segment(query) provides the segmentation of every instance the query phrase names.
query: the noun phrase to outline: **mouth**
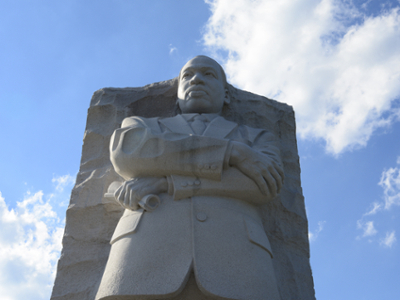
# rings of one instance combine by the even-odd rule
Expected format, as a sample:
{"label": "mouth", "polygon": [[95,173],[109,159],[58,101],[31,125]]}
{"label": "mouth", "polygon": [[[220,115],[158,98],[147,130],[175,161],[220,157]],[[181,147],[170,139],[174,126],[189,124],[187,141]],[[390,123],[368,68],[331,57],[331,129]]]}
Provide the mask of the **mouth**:
{"label": "mouth", "polygon": [[189,90],[187,94],[191,97],[200,97],[206,95],[207,93],[206,91],[200,88],[193,88]]}
{"label": "mouth", "polygon": [[187,94],[191,97],[200,97],[205,95],[207,94],[203,91],[200,90],[196,91],[191,91]]}

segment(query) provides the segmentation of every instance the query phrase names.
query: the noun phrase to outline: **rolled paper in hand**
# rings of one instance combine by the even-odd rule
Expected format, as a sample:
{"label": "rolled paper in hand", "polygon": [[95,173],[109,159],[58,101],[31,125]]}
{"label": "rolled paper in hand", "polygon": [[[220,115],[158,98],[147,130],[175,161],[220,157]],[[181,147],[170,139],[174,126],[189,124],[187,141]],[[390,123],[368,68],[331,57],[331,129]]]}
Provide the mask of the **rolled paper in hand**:
{"label": "rolled paper in hand", "polygon": [[[144,196],[138,203],[139,206],[145,210],[149,212],[150,212],[157,208],[161,202],[158,196],[153,194],[149,194],[149,195]],[[115,199],[114,193],[122,183],[123,182],[113,182],[109,187],[107,193],[104,194],[104,198],[107,199]]]}
{"label": "rolled paper in hand", "polygon": [[160,202],[160,200],[158,196],[153,194],[149,194],[149,195],[144,196],[138,203],[140,207],[149,212],[153,211],[155,209],[159,206]]}

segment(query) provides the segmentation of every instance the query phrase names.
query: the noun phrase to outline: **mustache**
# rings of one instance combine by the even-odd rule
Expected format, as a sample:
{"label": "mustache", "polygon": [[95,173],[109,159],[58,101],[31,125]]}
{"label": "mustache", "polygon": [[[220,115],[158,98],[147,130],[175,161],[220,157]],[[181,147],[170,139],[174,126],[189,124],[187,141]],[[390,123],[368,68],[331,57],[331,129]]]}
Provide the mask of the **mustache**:
{"label": "mustache", "polygon": [[189,93],[193,91],[202,91],[206,93],[207,93],[207,90],[203,88],[198,86],[193,86],[195,87],[190,87],[187,91],[187,93]]}

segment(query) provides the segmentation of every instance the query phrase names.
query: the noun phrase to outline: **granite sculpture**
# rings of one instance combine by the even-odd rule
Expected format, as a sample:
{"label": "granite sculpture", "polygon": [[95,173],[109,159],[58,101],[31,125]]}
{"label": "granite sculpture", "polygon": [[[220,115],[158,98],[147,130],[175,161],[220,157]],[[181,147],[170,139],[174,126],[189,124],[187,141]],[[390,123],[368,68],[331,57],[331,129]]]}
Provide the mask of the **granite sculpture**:
{"label": "granite sculpture", "polygon": [[[68,211],[63,251],[59,264],[52,299],[110,299],[315,299],[309,260],[307,224],[301,192],[293,115],[289,106],[235,89],[226,82],[225,73],[218,63],[206,56],[198,56],[188,62],[181,70],[178,79],[150,86],[144,91],[151,96],[138,95],[139,89],[124,89],[132,97],[116,97],[121,90],[107,89],[94,94],[91,107],[102,107],[101,116],[89,118],[85,139],[92,147],[86,151],[93,154],[95,141],[102,146],[97,158],[85,156],[85,143],[80,171]],[[99,228],[78,235],[72,220],[79,218]],[[68,278],[79,269],[87,273],[86,280],[73,284]],[[102,124],[102,117],[107,116],[107,110],[115,119]],[[109,160],[103,156],[109,139]],[[108,138],[97,139],[99,132],[107,132]],[[90,258],[84,248],[97,255],[97,259]],[[103,194],[101,203],[95,201],[102,188]],[[155,108],[154,103],[165,105],[165,109]],[[124,108],[118,111],[109,111],[112,106]],[[82,268],[82,262],[88,264],[88,269]],[[70,259],[74,250],[77,257]]]}
{"label": "granite sculpture", "polygon": [[[219,116],[225,103],[229,103],[229,95],[222,68],[212,59],[200,55],[188,62],[181,71],[178,84],[178,106],[182,113],[172,118],[153,118],[127,117],[112,136],[110,146],[111,160],[117,173],[126,180],[115,192],[116,200],[126,209],[111,240],[112,245],[110,255],[96,299],[110,299],[122,296],[139,299],[145,296],[150,299],[178,295],[184,288],[192,272],[199,288],[205,295],[222,297],[226,299],[280,299],[272,262],[273,253],[256,206],[272,200],[280,190],[284,176],[278,147],[275,146],[273,135],[264,130],[236,124]],[[142,199],[149,195],[159,195],[162,200],[160,205],[151,213],[138,206]]]}

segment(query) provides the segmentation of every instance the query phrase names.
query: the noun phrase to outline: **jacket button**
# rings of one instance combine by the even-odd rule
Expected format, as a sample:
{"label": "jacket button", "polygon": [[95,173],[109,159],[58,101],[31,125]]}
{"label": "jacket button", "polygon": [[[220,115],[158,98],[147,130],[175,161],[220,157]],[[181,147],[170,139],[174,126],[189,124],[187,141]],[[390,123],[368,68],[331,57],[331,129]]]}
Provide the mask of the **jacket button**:
{"label": "jacket button", "polygon": [[200,185],[201,182],[199,180],[195,180],[194,183],[196,186]]}
{"label": "jacket button", "polygon": [[203,212],[198,212],[196,216],[198,221],[203,222],[207,219],[207,215]]}
{"label": "jacket button", "polygon": [[185,181],[181,183],[182,188],[183,187],[186,187],[187,186],[187,182]]}
{"label": "jacket button", "polygon": [[205,164],[204,167],[204,169],[209,169],[210,168],[209,164]]}

